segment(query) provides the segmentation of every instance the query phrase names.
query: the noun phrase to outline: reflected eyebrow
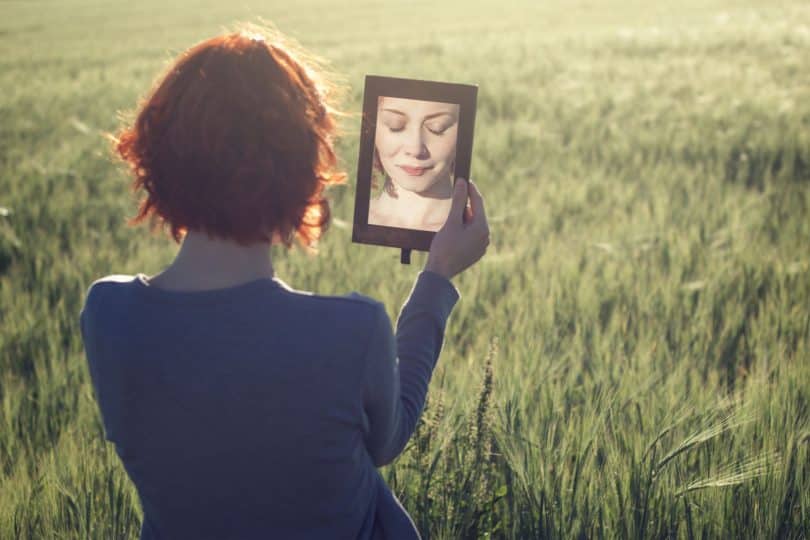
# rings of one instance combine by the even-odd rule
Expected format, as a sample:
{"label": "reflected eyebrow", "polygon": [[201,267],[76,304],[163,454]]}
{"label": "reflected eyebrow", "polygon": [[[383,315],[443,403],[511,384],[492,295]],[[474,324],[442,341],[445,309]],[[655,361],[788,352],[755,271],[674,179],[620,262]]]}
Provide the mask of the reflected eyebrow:
{"label": "reflected eyebrow", "polygon": [[[424,119],[426,120],[431,119],[435,117],[446,115],[446,116],[455,117],[451,112],[442,111],[442,112],[433,113],[425,116]],[[389,108],[385,108],[383,111],[392,113],[404,116],[408,116],[405,112],[394,109]]]}

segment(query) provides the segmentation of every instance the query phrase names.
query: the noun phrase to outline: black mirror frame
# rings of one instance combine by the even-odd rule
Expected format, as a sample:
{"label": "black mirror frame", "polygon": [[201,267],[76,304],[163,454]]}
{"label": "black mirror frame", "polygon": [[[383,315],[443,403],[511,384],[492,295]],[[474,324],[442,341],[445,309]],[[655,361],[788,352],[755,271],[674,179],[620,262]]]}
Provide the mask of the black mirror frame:
{"label": "black mirror frame", "polygon": [[374,146],[378,101],[378,97],[392,97],[459,104],[459,119],[454,174],[456,178],[469,178],[472,150],[478,86],[474,85],[367,75],[365,81],[358,164],[352,242],[402,248],[408,250],[428,251],[436,232],[368,224]]}

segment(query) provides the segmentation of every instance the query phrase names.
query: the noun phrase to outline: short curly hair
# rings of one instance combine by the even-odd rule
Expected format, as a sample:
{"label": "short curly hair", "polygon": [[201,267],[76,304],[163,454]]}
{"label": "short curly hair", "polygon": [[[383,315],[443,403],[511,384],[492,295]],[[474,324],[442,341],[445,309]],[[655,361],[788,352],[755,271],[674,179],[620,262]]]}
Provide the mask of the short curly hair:
{"label": "short curly hair", "polygon": [[205,40],[178,56],[139,107],[134,123],[120,130],[114,138],[114,148],[134,173],[133,191],[145,190],[137,215],[128,221],[131,226],[150,218],[151,229],[168,226],[176,243],[191,229],[247,245],[272,241],[276,235],[288,249],[296,238],[306,247],[311,249],[328,226],[331,211],[323,192],[327,185],[345,181],[346,175],[338,170],[332,139],[336,126],[333,115],[339,114],[326,99],[332,88],[315,62],[292,46],[278,33],[250,28]]}

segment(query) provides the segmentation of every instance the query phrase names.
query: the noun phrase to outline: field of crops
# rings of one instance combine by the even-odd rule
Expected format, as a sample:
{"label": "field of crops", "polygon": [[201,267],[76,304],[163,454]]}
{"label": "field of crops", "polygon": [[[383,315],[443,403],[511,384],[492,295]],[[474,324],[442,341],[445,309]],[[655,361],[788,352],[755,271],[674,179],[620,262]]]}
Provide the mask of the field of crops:
{"label": "field of crops", "polygon": [[382,472],[426,538],[808,538],[810,532],[810,4],[804,1],[627,1],[337,2],[305,0],[291,4],[255,1],[107,2],[102,0],[10,1],[0,3],[0,529],[0,538],[137,538],[142,514],[136,492],[102,430],[79,333],[78,316],[88,284],[106,274],[158,273],[178,250],[169,238],[125,225],[136,209],[125,170],[113,161],[105,134],[117,128],[174,54],[241,21],[269,21],[326,61],[346,89],[340,155],[351,181],[331,191],[335,220],[315,255],[272,248],[277,275],[295,288],[331,295],[356,291],[379,298],[394,318],[426,256],[415,253],[413,266],[401,266],[396,250],[350,243],[362,78],[367,73],[479,84],[479,96],[472,173],[487,203],[493,242],[483,261],[454,280],[463,296],[451,317],[423,419],[408,449]]}

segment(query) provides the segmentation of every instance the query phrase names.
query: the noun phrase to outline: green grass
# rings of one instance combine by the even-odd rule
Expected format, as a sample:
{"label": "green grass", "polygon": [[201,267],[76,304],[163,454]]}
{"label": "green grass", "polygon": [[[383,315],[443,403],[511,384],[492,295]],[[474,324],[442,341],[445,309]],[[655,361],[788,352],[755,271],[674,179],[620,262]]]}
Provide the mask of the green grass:
{"label": "green grass", "polygon": [[[310,0],[291,6],[267,2],[196,2],[164,12],[167,2],[2,2],[0,14],[0,241],[0,538],[137,538],[141,513],[137,495],[111,446],[105,445],[77,325],[85,288],[96,278],[113,273],[158,272],[177,250],[168,239],[124,226],[136,210],[124,170],[112,161],[103,133],[118,126],[118,112],[132,109],[171,56],[239,20],[267,19],[330,62],[349,90],[343,107],[357,114],[365,72],[480,84],[472,172],[486,199],[493,242],[483,261],[455,279],[463,296],[451,318],[423,421],[405,453],[383,472],[426,538],[720,538],[807,538],[810,530],[810,6],[805,2],[686,1],[664,7],[652,2],[364,2],[337,8],[333,2]],[[413,267],[401,267],[395,250],[350,244],[354,183],[331,190],[337,219],[314,258],[299,251],[273,251],[277,273],[294,287],[329,294],[359,291],[381,299],[394,318],[425,256],[417,253]],[[355,171],[359,114],[345,121],[339,152],[351,178]]]}

